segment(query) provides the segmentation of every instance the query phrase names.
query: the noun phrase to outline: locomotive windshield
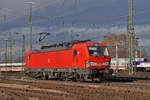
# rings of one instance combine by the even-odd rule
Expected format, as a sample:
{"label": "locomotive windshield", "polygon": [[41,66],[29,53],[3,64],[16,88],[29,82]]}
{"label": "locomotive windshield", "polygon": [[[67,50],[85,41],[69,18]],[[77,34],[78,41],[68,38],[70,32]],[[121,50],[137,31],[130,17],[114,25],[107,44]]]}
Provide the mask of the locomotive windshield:
{"label": "locomotive windshield", "polygon": [[108,51],[107,47],[101,46],[90,46],[88,47],[89,55],[92,56],[108,56],[109,54],[108,55]]}

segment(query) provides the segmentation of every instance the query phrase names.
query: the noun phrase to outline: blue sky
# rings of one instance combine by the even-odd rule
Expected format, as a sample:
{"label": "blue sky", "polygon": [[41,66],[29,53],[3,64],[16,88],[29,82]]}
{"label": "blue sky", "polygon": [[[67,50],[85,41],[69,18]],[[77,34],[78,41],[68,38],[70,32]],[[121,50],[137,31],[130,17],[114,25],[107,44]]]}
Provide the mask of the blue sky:
{"label": "blue sky", "polygon": [[[0,38],[7,38],[6,34],[4,33],[13,32],[17,32],[25,34],[26,34],[28,38],[29,30],[29,5],[24,3],[30,1],[34,2],[33,9],[33,34],[34,42],[35,44],[38,39],[38,37],[37,33],[39,33],[45,31],[53,33],[53,35],[46,38],[46,39],[52,43],[62,41],[69,41],[72,33],[80,34],[80,37],[74,37],[74,39],[87,39],[89,38],[101,41],[105,35],[112,33],[121,34],[126,34],[126,16],[128,16],[128,12],[129,0],[0,0],[0,20],[1,18],[0,29],[1,33]],[[135,0],[135,29],[137,36],[141,38],[145,41],[149,41],[150,25],[150,0]],[[6,16],[6,24],[4,21],[4,16]],[[36,43],[34,47],[37,47]]]}

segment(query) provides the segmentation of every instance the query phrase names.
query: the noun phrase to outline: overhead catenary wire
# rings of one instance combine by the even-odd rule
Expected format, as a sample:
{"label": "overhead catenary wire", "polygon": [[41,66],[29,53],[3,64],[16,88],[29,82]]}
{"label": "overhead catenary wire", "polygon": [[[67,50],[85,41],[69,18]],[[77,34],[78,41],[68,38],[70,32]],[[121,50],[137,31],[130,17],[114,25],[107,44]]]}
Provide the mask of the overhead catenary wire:
{"label": "overhead catenary wire", "polygon": [[[47,21],[47,20],[52,18],[52,20],[56,20],[62,18],[62,16],[64,17],[73,13],[75,13],[73,9],[72,12],[66,13],[66,14],[64,14],[64,16],[63,15],[62,16],[56,16],[56,17],[46,17],[46,19],[41,19],[41,20],[39,20],[37,22],[35,21],[34,23],[41,23],[41,22],[44,22],[44,20]],[[38,10],[40,10],[40,9],[50,6],[50,4],[47,4],[41,7],[41,6],[37,8],[34,8],[33,12],[39,11]],[[119,24],[118,23],[117,24],[115,23],[116,24],[108,25],[108,26],[113,26],[113,27],[120,27],[121,25],[126,25],[124,23]],[[82,11],[89,9],[94,6],[89,6],[84,9],[81,9],[81,13]],[[118,17],[120,19],[120,18],[125,18],[126,15],[122,15]],[[88,25],[90,26],[88,23],[87,25],[84,26],[88,26]],[[64,3],[66,2],[66,0],[64,0],[65,2]],[[113,20],[113,19],[110,19],[110,20]],[[146,11],[145,9],[144,11]],[[142,11],[143,12],[143,10]],[[94,26],[94,24],[93,25]],[[75,0],[76,1],[76,0]],[[94,5],[95,6],[95,5]],[[78,8],[79,9],[79,8]],[[80,11],[79,11],[80,12]],[[136,15],[136,14],[135,14]],[[112,17],[111,17],[112,18]],[[91,25],[92,26],[92,25]],[[98,26],[98,25],[97,26]],[[103,26],[103,25],[102,26]]]}
{"label": "overhead catenary wire", "polygon": [[[36,11],[40,9],[46,7],[45,5],[44,7],[40,7],[34,10],[33,10],[34,13]],[[64,15],[63,17],[69,15],[69,13],[71,14],[72,12],[70,12]],[[85,8],[85,10],[91,8],[91,7],[87,7],[87,8]],[[56,18],[60,18],[61,16],[60,17],[57,17],[56,15],[55,20]],[[84,9],[80,9],[84,11]],[[15,18],[14,20],[18,18]],[[49,6],[49,4],[47,6]],[[75,0],[76,1],[76,0]],[[72,10],[73,11],[73,10]],[[74,13],[74,12],[73,12]],[[48,18],[48,17],[47,17]],[[43,20],[44,21],[44,20]]]}

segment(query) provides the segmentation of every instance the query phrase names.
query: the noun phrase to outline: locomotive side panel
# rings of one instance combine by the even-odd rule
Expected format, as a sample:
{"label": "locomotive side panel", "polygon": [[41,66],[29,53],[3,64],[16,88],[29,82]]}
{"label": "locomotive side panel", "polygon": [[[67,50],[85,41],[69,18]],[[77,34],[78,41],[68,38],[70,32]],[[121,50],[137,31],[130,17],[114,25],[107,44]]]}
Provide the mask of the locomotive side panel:
{"label": "locomotive side panel", "polygon": [[36,54],[31,54],[29,57],[29,63],[30,67],[28,68],[46,68],[47,66],[46,59],[46,55],[43,53],[38,53]]}
{"label": "locomotive side panel", "polygon": [[72,50],[65,50],[61,51],[53,52],[48,52],[44,54],[47,55],[46,60],[47,60],[47,64],[48,68],[72,68],[73,64],[73,54]]}
{"label": "locomotive side panel", "polygon": [[72,68],[73,64],[73,54],[72,50],[65,50],[61,51],[50,52],[40,53],[35,53],[28,55],[27,59],[28,57],[28,59],[26,63],[28,63],[26,67],[29,68]]}

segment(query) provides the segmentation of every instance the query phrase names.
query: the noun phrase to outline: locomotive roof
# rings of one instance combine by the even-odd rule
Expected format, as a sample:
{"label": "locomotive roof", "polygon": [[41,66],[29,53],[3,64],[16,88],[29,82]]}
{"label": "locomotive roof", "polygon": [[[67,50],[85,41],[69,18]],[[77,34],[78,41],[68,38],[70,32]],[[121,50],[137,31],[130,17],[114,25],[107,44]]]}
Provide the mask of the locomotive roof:
{"label": "locomotive roof", "polygon": [[32,53],[41,53],[45,52],[56,51],[65,50],[72,49],[72,47],[52,47],[50,48],[43,49],[37,50],[33,50]]}
{"label": "locomotive roof", "polygon": [[[90,44],[88,43],[92,44],[92,42],[87,42],[91,40],[78,41],[76,40],[77,41],[68,42],[60,43],[46,46],[42,46],[40,50],[33,50],[32,53],[40,53],[54,51],[67,50],[72,49],[72,47],[74,44],[78,44],[85,43],[86,45],[86,43]],[[93,43],[97,43],[99,42],[95,42]]]}
{"label": "locomotive roof", "polygon": [[50,45],[42,46],[41,49],[45,49],[55,47],[71,47],[75,44],[82,43],[90,41],[91,40],[73,40],[75,41],[67,42],[63,42]]}

